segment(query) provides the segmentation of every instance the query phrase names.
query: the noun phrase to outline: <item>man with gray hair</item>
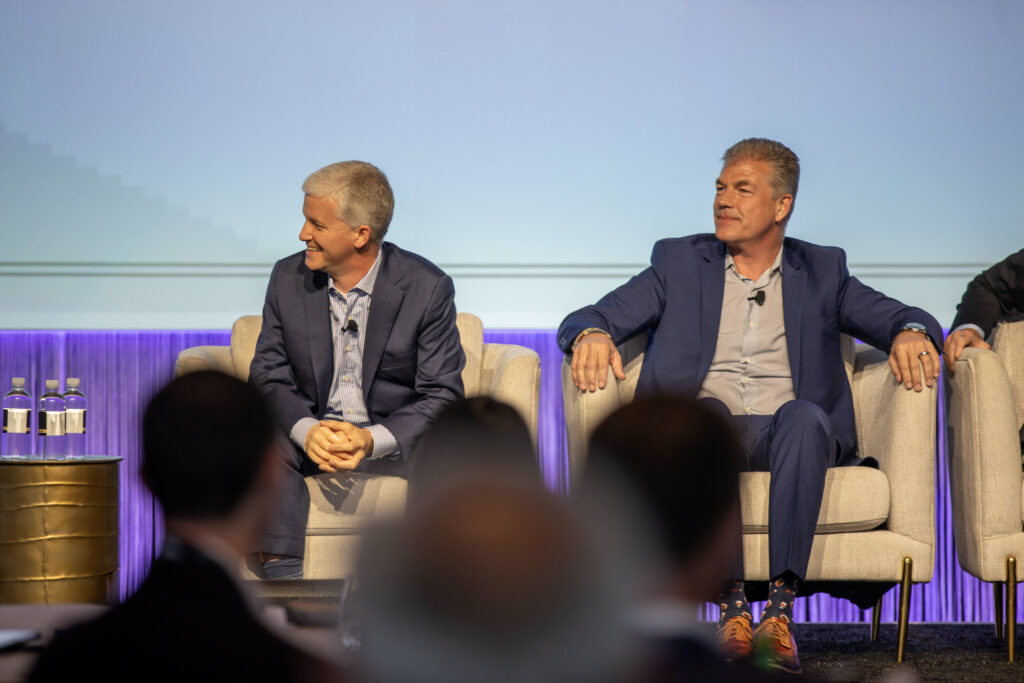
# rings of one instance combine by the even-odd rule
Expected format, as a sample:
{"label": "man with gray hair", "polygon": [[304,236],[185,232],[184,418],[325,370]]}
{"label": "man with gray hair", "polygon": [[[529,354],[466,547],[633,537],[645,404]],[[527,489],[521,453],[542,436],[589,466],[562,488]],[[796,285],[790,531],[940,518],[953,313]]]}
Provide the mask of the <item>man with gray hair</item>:
{"label": "man with gray hair", "polygon": [[721,598],[721,640],[727,654],[736,660],[750,655],[754,640],[778,669],[800,671],[795,642],[791,631],[792,603],[807,570],[827,467],[859,464],[852,396],[840,352],[841,332],[889,351],[891,372],[909,390],[932,386],[940,370],[941,327],[931,315],[887,297],[850,276],[842,249],[819,246],[784,236],[798,187],[799,162],[792,150],[773,140],[749,137],[726,150],[713,201],[714,233],[662,240],[653,247],[652,266],[594,304],[570,314],[559,327],[558,343],[572,358],[573,381],[582,392],[604,389],[609,367],[620,380],[625,378],[616,345],[646,331],[650,337],[635,394],[642,397],[667,392],[695,394],[732,418],[743,438],[749,470],[770,471],[769,514],[770,599],[755,634],[739,567],[731,587]]}
{"label": "man with gray hair", "polygon": [[393,214],[394,197],[386,176],[376,166],[358,160],[328,165],[309,176],[303,184],[305,221],[298,237],[307,248],[276,263],[268,284],[262,328],[250,370],[250,381],[270,398],[279,427],[290,436],[295,448],[288,459],[288,484],[277,516],[263,544],[260,559],[266,579],[301,578],[309,498],[303,477],[316,473],[362,471],[403,475],[416,442],[443,407],[464,394],[460,373],[466,361],[456,326],[453,280],[428,260],[383,241]]}

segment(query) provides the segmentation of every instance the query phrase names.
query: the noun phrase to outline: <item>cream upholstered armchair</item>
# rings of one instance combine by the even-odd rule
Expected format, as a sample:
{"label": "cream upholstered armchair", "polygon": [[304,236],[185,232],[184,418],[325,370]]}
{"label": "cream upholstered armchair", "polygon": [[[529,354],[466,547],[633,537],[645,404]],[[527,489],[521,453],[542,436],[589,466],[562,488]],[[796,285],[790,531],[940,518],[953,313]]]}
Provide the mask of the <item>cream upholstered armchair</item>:
{"label": "cream upholstered armchair", "polygon": [[[933,574],[935,541],[935,504],[934,497],[936,410],[936,388],[927,388],[919,393],[905,390],[892,376],[884,353],[863,344],[857,349],[852,338],[843,336],[843,354],[853,393],[860,456],[877,458],[880,468],[844,467],[827,470],[824,495],[806,578],[808,582],[872,582],[901,585],[898,625],[897,661],[902,661],[905,648],[911,583],[929,582]],[[566,419],[571,473],[577,473],[585,460],[588,436],[609,413],[633,399],[648,337],[640,335],[619,346],[627,379],[619,381],[609,372],[607,388],[593,393],[581,393],[572,382],[569,356],[563,361],[563,400]],[[750,472],[741,474],[741,500],[743,524],[744,580],[768,582],[768,496],[770,476],[767,472]],[[876,640],[880,615],[880,598],[874,609],[871,637]]]}
{"label": "cream upholstered armchair", "polygon": [[[338,579],[350,574],[354,566],[357,545],[364,528],[378,516],[400,514],[404,509],[407,486],[406,480],[399,477],[359,473],[325,474],[306,477],[311,499],[305,550],[304,577],[308,579]],[[467,361],[462,374],[466,396],[490,395],[515,407],[525,420],[536,443],[539,397],[540,366],[537,352],[520,346],[483,342],[483,329],[479,317],[468,313],[457,313],[457,324]],[[262,323],[262,316],[255,315],[239,318],[232,327],[230,346],[208,346],[188,348],[179,354],[175,367],[175,376],[205,369],[216,369],[244,380],[248,379],[249,369]]]}
{"label": "cream upholstered armchair", "polygon": [[1006,589],[1007,652],[1010,662],[1014,659],[1016,615],[1016,584],[1019,575],[1018,562],[1024,560],[1024,480],[1019,437],[1024,418],[1024,321],[999,324],[990,335],[992,350],[966,348],[955,364],[955,373],[945,375],[948,384],[947,439],[955,542],[960,565],[965,571],[983,581],[992,582],[997,638],[1003,638],[1003,585]]}

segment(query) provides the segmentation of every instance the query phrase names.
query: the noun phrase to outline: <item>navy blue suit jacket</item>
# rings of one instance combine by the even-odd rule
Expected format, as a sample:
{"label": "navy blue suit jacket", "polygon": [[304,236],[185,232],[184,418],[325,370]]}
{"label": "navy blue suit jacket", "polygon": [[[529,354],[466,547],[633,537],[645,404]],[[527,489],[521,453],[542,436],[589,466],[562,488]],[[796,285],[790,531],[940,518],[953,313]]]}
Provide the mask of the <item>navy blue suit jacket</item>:
{"label": "navy blue suit jacket", "polygon": [[[590,326],[608,331],[617,345],[646,330],[651,334],[637,386],[637,396],[664,393],[697,394],[709,369],[716,348],[724,289],[725,245],[711,233],[658,241],[653,250],[651,266],[600,300],[567,316],[558,330],[558,345],[568,354],[576,335]],[[923,310],[909,307],[869,287],[849,275],[844,252],[840,248],[819,246],[785,237],[783,247],[782,288],[787,347],[796,398],[811,401],[827,411],[840,447],[839,464],[856,462],[856,436],[852,397],[841,356],[840,333],[845,333],[887,352],[894,337],[909,321],[925,325],[930,336],[941,348],[942,332],[938,322]]]}
{"label": "navy blue suit jacket", "polygon": [[[370,302],[362,361],[362,390],[371,423],[383,425],[396,437],[404,461],[412,452],[416,442],[446,404],[464,395],[461,373],[466,361],[456,325],[453,280],[426,259],[385,242],[381,247],[384,255]],[[262,390],[274,406],[280,426],[287,434],[301,417],[324,417],[334,374],[334,357],[328,296],[328,275],[305,267],[303,251],[276,262],[267,290],[262,328],[250,368],[250,382]]]}

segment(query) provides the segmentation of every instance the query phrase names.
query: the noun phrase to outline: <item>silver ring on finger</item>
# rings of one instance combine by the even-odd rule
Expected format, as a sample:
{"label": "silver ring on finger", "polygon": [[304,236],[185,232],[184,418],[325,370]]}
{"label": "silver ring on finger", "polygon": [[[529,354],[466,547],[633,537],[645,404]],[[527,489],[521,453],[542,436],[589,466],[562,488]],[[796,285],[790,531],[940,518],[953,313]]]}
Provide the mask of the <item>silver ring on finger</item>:
{"label": "silver ring on finger", "polygon": [[930,352],[926,350],[922,351],[918,354],[920,357],[929,356],[930,354]]}

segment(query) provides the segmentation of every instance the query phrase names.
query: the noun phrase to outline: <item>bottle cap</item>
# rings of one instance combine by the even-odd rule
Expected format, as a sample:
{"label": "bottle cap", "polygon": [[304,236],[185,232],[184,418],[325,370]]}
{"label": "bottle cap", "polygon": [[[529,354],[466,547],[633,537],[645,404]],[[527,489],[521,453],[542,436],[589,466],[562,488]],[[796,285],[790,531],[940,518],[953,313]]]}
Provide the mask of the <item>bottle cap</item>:
{"label": "bottle cap", "polygon": [[13,387],[24,388],[26,382],[25,378],[21,377],[13,377],[11,381]]}
{"label": "bottle cap", "polygon": [[53,379],[45,380],[45,388],[48,390],[56,390],[58,387],[58,380]]}
{"label": "bottle cap", "polygon": [[75,388],[79,388],[80,381],[79,378],[69,377],[66,380],[66,385],[68,389]]}

